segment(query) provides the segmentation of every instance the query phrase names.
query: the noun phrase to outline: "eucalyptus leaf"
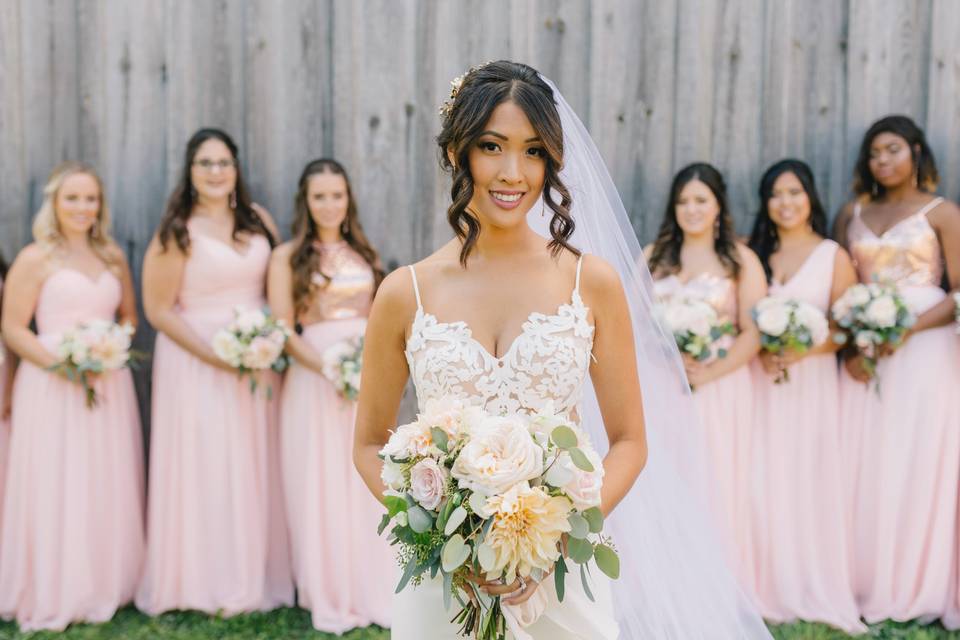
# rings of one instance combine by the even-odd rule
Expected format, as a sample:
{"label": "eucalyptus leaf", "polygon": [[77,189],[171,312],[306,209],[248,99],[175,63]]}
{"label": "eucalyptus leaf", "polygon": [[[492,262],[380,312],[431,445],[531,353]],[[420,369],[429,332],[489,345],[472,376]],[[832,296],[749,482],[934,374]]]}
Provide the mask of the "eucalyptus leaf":
{"label": "eucalyptus leaf", "polygon": [[488,497],[480,493],[472,492],[468,500],[472,512],[478,515],[479,517],[484,518],[483,512]]}
{"label": "eucalyptus leaf", "polygon": [[396,589],[394,593],[400,593],[412,577],[417,565],[417,557],[413,555],[406,565],[403,573]]}
{"label": "eucalyptus leaf", "polygon": [[477,557],[480,565],[484,572],[488,572],[493,569],[496,559],[495,553],[492,547],[486,543],[482,543],[478,546]]}
{"label": "eucalyptus leaf", "polygon": [[445,610],[449,611],[452,601],[452,573],[444,572],[442,577],[443,585],[443,602]]}
{"label": "eucalyptus leaf", "polygon": [[589,523],[583,516],[577,513],[572,513],[568,518],[571,528],[569,533],[570,537],[577,539],[586,539],[589,532]]}
{"label": "eucalyptus leaf", "polygon": [[450,536],[464,521],[467,516],[466,510],[461,506],[457,506],[453,511],[446,523],[444,529],[444,535]]}
{"label": "eucalyptus leaf", "polygon": [[620,563],[619,558],[614,550],[606,544],[598,544],[594,550],[594,555],[598,568],[605,574],[612,579],[618,579],[620,574]]}
{"label": "eucalyptus leaf", "polygon": [[578,564],[582,564],[588,562],[593,556],[593,545],[588,541],[570,537],[567,544],[568,558]]}
{"label": "eucalyptus leaf", "polygon": [[381,535],[389,524],[391,520],[390,514],[383,514],[383,516],[377,530],[378,535]]}
{"label": "eucalyptus leaf", "polygon": [[564,449],[569,449],[578,445],[578,439],[576,434],[569,426],[561,425],[552,429],[550,436],[551,441],[559,448]]}
{"label": "eucalyptus leaf", "polygon": [[581,449],[575,447],[568,450],[568,452],[574,464],[580,469],[586,472],[592,472],[595,470],[593,465]]}
{"label": "eucalyptus leaf", "polygon": [[584,591],[588,598],[591,602],[595,602],[595,599],[590,589],[587,574],[587,564],[580,564],[580,573],[582,586]]}
{"label": "eucalyptus leaf", "polygon": [[386,495],[384,498],[384,504],[388,511],[389,518],[393,518],[398,513],[402,511],[406,511],[408,506],[407,501],[403,498],[392,495]]}
{"label": "eucalyptus leaf", "polygon": [[431,427],[431,436],[433,443],[439,449],[445,453],[448,453],[448,437],[445,431],[437,427]]}
{"label": "eucalyptus leaf", "polygon": [[444,545],[441,554],[442,567],[445,572],[451,572],[461,566],[471,554],[471,547],[465,543],[463,537],[457,534],[450,537]]}
{"label": "eucalyptus leaf", "polygon": [[589,524],[590,533],[599,533],[603,530],[604,518],[602,511],[597,507],[592,507],[582,512],[582,516],[586,519]]}
{"label": "eucalyptus leaf", "polygon": [[565,593],[565,575],[568,571],[565,561],[562,555],[556,560],[554,574],[555,590],[557,594],[558,601],[562,603]]}
{"label": "eucalyptus leaf", "polygon": [[430,530],[433,525],[433,519],[427,511],[418,505],[416,505],[407,510],[408,519],[410,528],[417,533],[424,533]]}

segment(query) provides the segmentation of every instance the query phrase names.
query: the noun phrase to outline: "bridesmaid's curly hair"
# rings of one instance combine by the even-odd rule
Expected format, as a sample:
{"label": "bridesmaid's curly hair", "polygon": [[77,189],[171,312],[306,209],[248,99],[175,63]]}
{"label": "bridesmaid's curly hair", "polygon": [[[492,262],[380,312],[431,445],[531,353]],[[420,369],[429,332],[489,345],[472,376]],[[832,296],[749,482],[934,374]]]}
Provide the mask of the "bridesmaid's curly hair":
{"label": "bridesmaid's curly hair", "polygon": [[224,131],[213,128],[206,128],[196,131],[187,143],[180,180],[170,196],[158,230],[158,237],[164,252],[172,239],[182,253],[189,252],[190,241],[187,223],[197,202],[197,195],[191,177],[191,169],[195,157],[201,145],[208,140],[218,139],[228,147],[236,167],[234,222],[232,237],[235,241],[240,233],[260,234],[266,237],[272,247],[276,245],[276,240],[255,209],[243,178],[239,159],[238,148],[232,138]]}
{"label": "bridesmaid's curly hair", "polygon": [[827,226],[827,217],[815,185],[814,177],[810,168],[805,162],[795,159],[785,159],[777,162],[768,168],[761,178],[759,190],[760,205],[748,244],[761,261],[768,283],[772,278],[772,271],[769,258],[779,249],[780,241],[777,226],[770,217],[768,203],[773,193],[774,184],[779,177],[787,173],[793,173],[802,185],[810,203],[810,215],[809,222],[813,231],[823,238],[828,237]]}
{"label": "bridesmaid's curly hair", "polygon": [[293,298],[296,311],[299,315],[308,309],[317,287],[312,280],[313,273],[320,272],[320,253],[314,244],[319,238],[319,231],[311,215],[307,201],[309,182],[312,176],[325,173],[343,176],[345,182],[348,202],[346,217],[341,226],[341,236],[370,266],[374,275],[374,293],[384,277],[384,271],[377,253],[367,238],[359,221],[356,203],[348,176],[343,166],[335,160],[321,157],[308,163],[301,174],[295,199],[293,228],[294,248],[290,258],[290,263],[293,274]]}
{"label": "bridesmaid's curly hair", "polygon": [[739,277],[740,267],[735,233],[726,195],[726,185],[721,173],[709,163],[693,163],[680,170],[673,179],[663,219],[648,262],[649,270],[655,275],[659,272],[674,273],[682,268],[680,256],[684,235],[676,217],[676,204],[684,187],[692,181],[698,180],[704,183],[712,192],[720,207],[714,243],[715,253],[728,274],[735,279]]}
{"label": "bridesmaid's curly hair", "polygon": [[886,189],[874,177],[869,167],[870,149],[874,139],[881,133],[892,133],[904,139],[908,145],[911,153],[918,189],[930,193],[934,193],[939,181],[939,176],[933,152],[927,141],[923,130],[909,117],[902,115],[889,115],[873,123],[864,135],[860,148],[854,172],[853,189],[858,196],[867,196],[872,200],[884,195]]}
{"label": "bridesmaid's curly hair", "polygon": [[536,70],[525,64],[508,61],[497,61],[470,70],[464,77],[455,97],[445,110],[442,129],[437,139],[441,167],[452,175],[451,197],[452,202],[447,211],[448,221],[462,243],[460,262],[464,267],[480,233],[480,222],[467,208],[475,192],[467,155],[478,139],[495,108],[505,102],[513,102],[524,112],[543,144],[546,154],[546,169],[542,200],[554,212],[549,226],[552,239],[548,246],[554,256],[564,249],[580,254],[568,241],[576,226],[570,213],[571,195],[558,175],[563,161],[563,131],[552,91]]}

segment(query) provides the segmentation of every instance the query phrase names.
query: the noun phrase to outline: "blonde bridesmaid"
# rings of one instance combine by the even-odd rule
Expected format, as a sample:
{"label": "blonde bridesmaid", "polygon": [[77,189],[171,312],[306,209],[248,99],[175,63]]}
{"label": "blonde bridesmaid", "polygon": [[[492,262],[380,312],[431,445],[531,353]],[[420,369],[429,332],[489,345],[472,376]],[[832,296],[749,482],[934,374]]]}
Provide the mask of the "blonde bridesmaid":
{"label": "blonde bridesmaid", "polygon": [[721,320],[733,324],[738,334],[725,344],[727,356],[702,362],[685,357],[688,380],[695,390],[694,399],[700,412],[703,432],[713,470],[713,497],[722,531],[729,541],[732,567],[739,573],[744,590],[751,592],[754,586],[750,517],[752,446],[754,423],[751,377],[748,364],[760,348],[759,334],[751,319],[751,310],[766,293],[764,271],[755,254],[736,238],[726,200],[726,188],[721,174],[708,163],[695,163],[684,168],[674,177],[663,222],[655,242],[645,250],[654,280],[655,293],[660,300],[678,296],[703,300],[713,306]]}
{"label": "blonde bridesmaid", "polygon": [[352,451],[356,401],[340,396],[324,374],[324,350],[339,342],[362,336],[374,292],[384,276],[377,255],[364,234],[344,167],[332,159],[310,161],[300,177],[295,204],[294,240],[275,249],[271,263],[268,288],[271,308],[291,325],[302,326],[302,333],[291,337],[287,349],[295,361],[286,377],[281,400],[281,460],[298,604],[311,611],[314,628],[336,634],[374,623],[387,628],[395,582],[392,547],[375,532],[385,509],[370,494],[353,464]]}
{"label": "blonde bridesmaid", "polygon": [[180,180],[168,203],[166,212],[145,256],[143,278],[145,312],[158,333],[154,354],[147,550],[146,571],[137,596],[137,607],[151,615],[173,609],[191,609],[228,615],[292,604],[293,596],[278,460],[276,403],[267,397],[266,386],[279,392],[279,379],[272,374],[262,375],[257,393],[215,354],[210,344],[214,333],[232,321],[235,307],[258,309],[264,306],[266,275],[275,229],[267,212],[251,203],[240,170],[237,147],[227,134],[217,129],[201,129],[188,141]]}
{"label": "blonde bridesmaid", "polygon": [[[853,580],[862,615],[869,623],[888,618],[898,620],[940,618],[956,578],[958,484],[960,480],[960,417],[955,391],[960,387],[960,342],[952,329],[953,304],[941,286],[946,269],[952,289],[960,285],[960,211],[954,204],[934,195],[938,175],[931,150],[921,129],[905,116],[889,116],[873,124],[863,138],[855,173],[856,200],[844,206],[835,224],[835,238],[849,249],[861,282],[894,282],[917,319],[901,346],[888,349],[877,368],[880,389],[868,387],[869,376],[860,357],[848,354],[841,388],[845,437],[844,449],[852,469]],[[948,624],[957,624],[955,597],[949,606]]]}
{"label": "blonde bridesmaid", "polygon": [[[798,619],[828,623],[851,634],[867,631],[859,617],[850,582],[846,503],[839,488],[845,479],[840,453],[839,387],[835,341],[830,340],[803,353],[788,351],[780,355],[760,352],[761,373],[755,377],[755,400],[758,411],[754,441],[754,463],[760,479],[755,486],[753,521],[758,603],[765,618],[780,624]],[[831,304],[856,282],[856,273],[847,252],[827,237],[827,220],[809,167],[800,160],[787,159],[770,166],[761,179],[759,193],[761,204],[749,243],[766,270],[770,294],[809,303],[828,316]],[[788,381],[777,385],[774,380],[787,370]]]}
{"label": "blonde bridesmaid", "polygon": [[[63,332],[85,321],[104,320],[137,324],[132,278],[124,255],[110,237],[110,218],[101,183],[91,167],[69,162],[54,169],[44,189],[44,199],[33,225],[34,242],[19,252],[5,283],[2,326],[5,345],[21,359],[15,380],[7,478],[0,541],[0,618],[15,618],[23,631],[63,629],[72,622],[104,622],[133,597],[140,574],[143,555],[143,466],[141,430],[131,373],[127,369],[100,374],[95,381],[99,404],[89,409],[83,387],[47,369],[60,360],[54,353]],[[31,320],[36,322],[37,334],[30,330]]]}

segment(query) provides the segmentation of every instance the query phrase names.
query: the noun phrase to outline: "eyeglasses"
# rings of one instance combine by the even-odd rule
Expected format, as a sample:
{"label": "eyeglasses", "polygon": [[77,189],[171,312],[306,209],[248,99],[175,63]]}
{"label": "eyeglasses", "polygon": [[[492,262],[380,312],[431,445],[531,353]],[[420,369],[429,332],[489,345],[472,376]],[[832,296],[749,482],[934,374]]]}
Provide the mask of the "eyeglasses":
{"label": "eyeglasses", "polygon": [[217,161],[213,161],[208,159],[203,159],[198,161],[194,161],[192,164],[207,172],[211,172],[215,168],[225,171],[236,166],[235,160],[230,159],[225,159]]}

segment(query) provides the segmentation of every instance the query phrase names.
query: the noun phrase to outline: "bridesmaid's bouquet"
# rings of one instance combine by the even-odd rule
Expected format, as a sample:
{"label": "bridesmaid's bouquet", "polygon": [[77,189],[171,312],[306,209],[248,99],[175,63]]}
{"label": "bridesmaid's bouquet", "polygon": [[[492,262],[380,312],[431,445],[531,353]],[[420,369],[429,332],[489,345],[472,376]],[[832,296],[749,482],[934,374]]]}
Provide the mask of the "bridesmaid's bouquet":
{"label": "bridesmaid's bouquet", "polygon": [[[285,370],[289,364],[289,358],[284,352],[284,346],[290,334],[290,330],[283,321],[274,317],[267,308],[250,310],[239,307],[234,309],[235,316],[232,322],[213,336],[212,347],[219,358],[238,370],[240,376],[249,376],[251,392],[256,392],[257,382],[254,374],[259,371],[272,370],[279,373]],[[267,387],[267,397],[272,397],[272,388]]]}
{"label": "bridesmaid's bouquet", "polygon": [[833,305],[831,311],[834,319],[843,332],[835,335],[833,339],[841,345],[852,341],[853,347],[864,357],[865,367],[871,376],[876,376],[876,368],[882,345],[899,345],[916,319],[893,284],[868,283],[851,286]]}
{"label": "bridesmaid's bouquet", "polygon": [[70,381],[80,382],[85,392],[87,408],[93,408],[98,404],[99,399],[89,379],[90,374],[97,374],[129,367],[135,368],[137,362],[145,358],[144,354],[131,350],[132,337],[135,329],[129,324],[122,325],[106,320],[94,320],[82,323],[63,333],[57,348],[57,355],[61,360],[48,369],[65,376]]}
{"label": "bridesmaid's bouquet", "polygon": [[721,358],[727,355],[726,349],[718,345],[721,337],[737,333],[732,322],[721,322],[715,309],[707,302],[693,298],[673,297],[659,302],[656,307],[656,315],[672,333],[681,353],[688,354],[698,361],[705,361],[715,356]]}
{"label": "bridesmaid's bouquet", "polygon": [[364,340],[362,335],[339,341],[325,349],[322,355],[323,364],[322,369],[323,374],[333,385],[341,396],[348,400],[356,400],[359,393],[361,376],[363,345]]}
{"label": "bridesmaid's bouquet", "polygon": [[397,593],[410,583],[419,584],[425,574],[442,577],[444,606],[448,609],[455,598],[461,608],[451,621],[460,626],[460,634],[482,640],[503,640],[508,624],[516,635],[516,618],[502,607],[499,598],[482,595],[476,580],[499,580],[509,585],[519,578],[523,590],[529,580],[544,580],[552,572],[557,596],[562,602],[569,561],[579,566],[584,592],[592,599],[588,578],[588,563],[593,559],[597,567],[614,580],[619,576],[619,559],[609,539],[601,535],[604,517],[599,507],[604,473],[601,459],[580,429],[549,406],[537,415],[493,415],[480,408],[446,398],[429,402],[417,421],[397,427],[380,453],[383,463],[382,478],[388,489],[383,500],[388,510],[380,525],[380,534],[391,524],[391,543],[399,546],[399,558],[404,568]]}
{"label": "bridesmaid's bouquet", "polygon": [[[752,311],[753,318],[760,332],[762,348],[769,353],[778,354],[788,351],[802,354],[811,348],[821,345],[829,338],[829,324],[825,314],[816,307],[803,301],[774,296],[761,299]],[[778,384],[789,381],[788,370],[782,369],[774,381]]]}

